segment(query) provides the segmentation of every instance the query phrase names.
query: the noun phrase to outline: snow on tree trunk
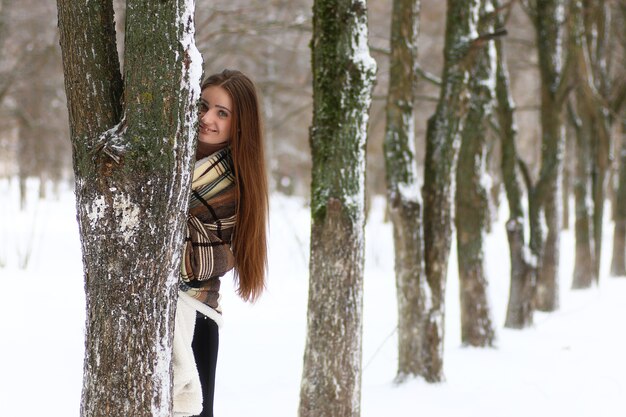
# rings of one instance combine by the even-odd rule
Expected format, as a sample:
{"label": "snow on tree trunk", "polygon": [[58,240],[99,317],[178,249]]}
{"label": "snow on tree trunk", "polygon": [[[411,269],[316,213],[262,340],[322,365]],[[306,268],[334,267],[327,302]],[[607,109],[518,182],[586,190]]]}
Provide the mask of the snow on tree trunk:
{"label": "snow on tree trunk", "polygon": [[[572,287],[577,288],[586,288],[598,280],[600,264],[603,214],[606,195],[606,182],[609,166],[611,136],[608,113],[602,93],[606,80],[604,56],[606,37],[601,28],[606,17],[603,7],[597,8],[580,0],[572,0],[570,11],[570,61],[574,63],[573,72],[576,77],[576,99],[579,122],[578,128],[580,147],[578,155],[579,173],[578,183],[577,212],[581,217],[580,231],[577,223],[577,260]],[[590,194],[593,200],[593,215],[589,214],[587,203]],[[587,189],[591,183],[591,192]],[[590,41],[593,47],[588,46]]]}
{"label": "snow on tree trunk", "polygon": [[[561,201],[560,192],[564,137],[562,110],[563,94],[562,82],[563,75],[561,58],[565,15],[563,0],[537,0],[534,13],[534,22],[536,34],[541,85],[541,109],[540,114],[542,138],[542,144],[540,178],[531,196],[531,248],[540,261],[539,265],[535,298],[536,309],[543,311],[555,311],[559,306],[558,276],[560,243]],[[544,230],[544,221],[547,228],[547,234]]]}
{"label": "snow on tree trunk", "polygon": [[[488,282],[484,262],[484,239],[489,218],[489,198],[486,184],[486,119],[490,115],[495,94],[496,51],[493,42],[490,42],[478,51],[473,66],[470,70],[469,93],[470,91],[469,111],[461,135],[461,143],[456,174],[455,217],[461,310],[461,324],[462,344],[480,347],[493,345],[495,337],[487,293]],[[492,19],[485,19],[486,15],[494,11],[491,0],[481,0],[479,33],[483,35],[493,32]]]}
{"label": "snow on tree trunk", "polygon": [[457,0],[448,0],[443,74],[439,100],[435,114],[429,119],[426,136],[427,145],[426,149],[423,193],[424,203],[423,224],[424,222],[425,264],[426,275],[432,294],[432,305],[427,322],[426,373],[427,381],[435,382],[443,380],[443,353],[445,294],[448,261],[452,236],[451,223],[451,200],[453,193],[453,181],[460,140],[459,133],[462,129],[466,111],[467,101],[468,65],[475,50],[475,44],[471,41],[477,38],[478,0],[465,1]]}
{"label": "snow on tree trunk", "polygon": [[425,326],[430,297],[423,269],[423,261],[421,211],[422,204],[417,181],[418,175],[415,157],[414,117],[413,110],[415,85],[417,81],[415,65],[417,64],[417,41],[419,22],[419,0],[394,0],[392,10],[390,72],[386,110],[387,114],[387,122],[384,146],[386,169],[387,195],[389,212],[393,227],[398,314],[398,358],[397,381],[401,382],[410,376],[425,376],[425,366],[423,353]]}
{"label": "snow on tree trunk", "polygon": [[[520,329],[530,326],[533,322],[533,297],[536,280],[536,264],[524,236],[525,224],[525,217],[522,199],[523,194],[520,175],[518,169],[518,156],[516,147],[517,135],[517,125],[515,119],[515,106],[512,95],[502,39],[496,39],[497,61],[496,84],[497,116],[502,144],[502,159],[501,164],[503,180],[509,207],[509,218],[506,224],[507,236],[509,244],[511,265],[509,298],[505,323],[505,327]],[[504,19],[498,14],[497,26],[502,26]],[[499,1],[494,1],[496,9],[500,8]]]}
{"label": "snow on tree trunk", "polygon": [[367,42],[367,12],[365,2],[360,0],[315,0],[313,9],[312,69],[313,73],[313,121],[310,136],[313,163],[311,208],[312,224],[307,334],[300,396],[299,413],[300,417],[339,417],[360,415],[363,263],[364,249],[364,194],[365,156],[368,115],[376,64],[369,54]]}
{"label": "snow on tree trunk", "polygon": [[127,1],[124,81],[123,86],[116,49],[112,4],[58,0],[59,26],[69,112],[76,184],[77,211],[83,254],[87,311],[86,338],[81,416],[171,416],[171,349],[177,285],[193,158],[201,66],[201,59],[194,45],[193,0],[179,0],[171,2]]}
{"label": "snow on tree trunk", "polygon": [[[611,266],[611,275],[614,276],[626,277],[626,141],[623,136],[622,141],[619,163],[619,173],[616,210],[615,215],[615,224],[613,242],[613,250]],[[622,134],[626,134],[626,121],[622,120]]]}

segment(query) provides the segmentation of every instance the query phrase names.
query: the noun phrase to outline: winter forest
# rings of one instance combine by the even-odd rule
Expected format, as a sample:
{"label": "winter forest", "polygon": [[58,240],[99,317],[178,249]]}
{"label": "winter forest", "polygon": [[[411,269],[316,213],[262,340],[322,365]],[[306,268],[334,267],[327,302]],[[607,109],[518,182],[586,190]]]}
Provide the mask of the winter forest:
{"label": "winter forest", "polygon": [[238,69],[252,77],[260,92],[270,193],[267,285],[259,301],[248,303],[237,296],[231,273],[221,280],[225,326],[221,327],[214,410],[218,416],[375,417],[379,416],[502,417],[528,416],[615,417],[626,414],[626,335],[619,329],[626,314],[626,0],[272,0],[72,1],[0,0],[0,416],[173,416],[171,349],[184,228],[196,143],[200,79],[225,68]]}

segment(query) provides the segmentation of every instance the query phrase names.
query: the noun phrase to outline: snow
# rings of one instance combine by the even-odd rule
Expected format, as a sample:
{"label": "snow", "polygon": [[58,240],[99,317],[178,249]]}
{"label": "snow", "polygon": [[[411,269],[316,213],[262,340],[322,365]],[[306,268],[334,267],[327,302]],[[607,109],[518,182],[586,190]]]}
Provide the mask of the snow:
{"label": "snow", "polygon": [[[520,416],[617,417],[626,415],[626,375],[624,318],[626,314],[626,279],[608,278],[612,230],[607,221],[601,287],[575,291],[569,290],[573,266],[573,235],[570,230],[562,234],[561,309],[553,314],[536,313],[534,327],[522,331],[503,329],[509,286],[509,263],[504,222],[508,217],[505,208],[487,238],[486,263],[490,281],[489,288],[497,334],[496,349],[461,348],[457,266],[453,247],[448,277],[444,369],[446,381],[437,385],[414,379],[398,386],[393,384],[396,368],[396,311],[391,225],[382,222],[385,203],[379,198],[374,198],[366,229],[364,307],[362,416],[516,417]],[[19,212],[16,181],[0,180],[0,319],[0,416],[78,416],[82,383],[84,320],[84,297],[80,247],[72,191],[63,186],[59,197],[37,202],[37,182],[30,182],[26,211]],[[297,415],[306,321],[310,212],[301,200],[273,194],[271,201],[270,271],[267,291],[254,306],[238,300],[229,276],[222,284],[225,325],[221,330],[216,395],[216,416],[290,417]],[[24,253],[30,253],[28,267],[21,269]]]}

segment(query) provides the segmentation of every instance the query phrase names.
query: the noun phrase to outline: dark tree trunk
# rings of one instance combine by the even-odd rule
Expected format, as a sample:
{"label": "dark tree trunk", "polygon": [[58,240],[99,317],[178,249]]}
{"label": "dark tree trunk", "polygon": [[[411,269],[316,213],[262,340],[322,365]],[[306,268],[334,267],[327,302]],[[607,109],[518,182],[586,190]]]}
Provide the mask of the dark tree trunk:
{"label": "dark tree trunk", "polygon": [[384,146],[386,169],[386,178],[389,213],[393,226],[395,264],[398,310],[398,367],[396,381],[401,382],[409,376],[426,376],[423,350],[426,318],[430,299],[423,269],[423,261],[421,211],[422,201],[419,193],[417,165],[415,159],[415,146],[413,105],[415,87],[417,79],[415,66],[417,62],[417,41],[419,21],[419,0],[394,0],[392,14],[389,89],[387,100],[387,122]]}
{"label": "dark tree trunk", "polygon": [[343,417],[360,415],[362,312],[365,149],[367,134],[367,121],[376,64],[369,56],[367,41],[367,17],[366,4],[359,0],[315,0],[313,10],[312,66],[313,74],[313,100],[314,110],[310,138],[313,163],[311,208],[312,224],[307,334],[300,394],[299,416]]}
{"label": "dark tree trunk", "polygon": [[[575,114],[571,107],[570,114],[576,133],[576,171],[574,187],[576,215],[575,220],[575,260],[572,285],[573,289],[588,288],[592,284],[595,270],[594,265],[592,245],[593,238],[591,230],[592,222],[589,204],[590,196],[591,162],[589,158],[591,141],[591,134],[589,122],[583,108]],[[578,103],[582,102],[579,96]]]}
{"label": "dark tree trunk", "polygon": [[615,212],[615,224],[613,242],[613,250],[611,266],[611,275],[615,277],[626,277],[626,139],[623,137],[626,132],[626,121],[622,121],[622,142],[619,163],[619,173],[617,197],[617,208]]}
{"label": "dark tree trunk", "polygon": [[182,0],[167,2],[128,1],[123,86],[117,54],[111,2],[81,2],[58,0],[59,26],[72,140],[78,217],[83,253],[87,314],[83,389],[81,416],[171,416],[171,346],[181,251],[195,142],[196,104],[199,94],[200,58],[193,42],[193,2]]}
{"label": "dark tree trunk", "polygon": [[[502,174],[509,207],[509,218],[506,223],[507,235],[509,245],[511,266],[509,299],[505,323],[505,327],[520,329],[530,326],[533,322],[533,297],[536,281],[536,262],[532,255],[524,236],[525,224],[525,216],[522,199],[523,194],[522,185],[522,179],[517,168],[519,158],[516,147],[517,135],[517,125],[515,119],[515,106],[512,95],[502,39],[496,39],[497,61],[496,86],[497,112],[498,122],[502,144]],[[503,19],[499,14],[498,19],[498,25],[503,26]],[[498,10],[501,6],[497,0],[494,4]]]}
{"label": "dark tree trunk", "polygon": [[569,230],[570,224],[570,204],[571,178],[571,169],[569,161],[573,151],[571,143],[572,142],[570,132],[566,126],[564,156],[564,161],[562,183],[562,230]]}
{"label": "dark tree trunk", "polygon": [[[484,238],[489,220],[489,200],[488,191],[483,184],[486,174],[486,120],[490,115],[494,97],[495,71],[495,46],[490,42],[477,52],[475,62],[469,73],[469,92],[470,96],[469,111],[461,135],[461,143],[456,174],[455,215],[459,277],[460,281],[461,325],[462,341],[464,345],[483,347],[493,345],[495,338],[487,292],[488,283],[484,263]],[[485,19],[486,11],[491,9],[491,0],[481,1],[480,20]],[[480,23],[479,34],[484,35],[493,32],[493,23]]]}
{"label": "dark tree trunk", "polygon": [[[572,0],[570,11],[570,60],[572,64],[572,70],[576,77],[576,93],[578,113],[580,117],[579,140],[581,148],[578,153],[579,174],[577,211],[583,223],[587,223],[588,211],[586,205],[588,184],[591,183],[591,195],[593,202],[592,225],[581,224],[577,231],[577,260],[573,284],[574,288],[588,288],[595,279],[597,283],[600,271],[603,212],[606,195],[605,191],[610,159],[610,125],[601,91],[605,88],[605,66],[604,53],[606,38],[602,33],[605,19],[604,7],[597,8],[580,0]],[[583,253],[589,250],[583,246],[588,246],[587,239],[593,242],[591,254]],[[591,272],[584,263],[591,261]],[[579,249],[583,252],[579,261]],[[593,48],[589,47],[589,42],[593,44]],[[583,241],[578,242],[579,236]]]}
{"label": "dark tree trunk", "polygon": [[[531,195],[531,248],[539,260],[539,265],[535,298],[536,308],[543,311],[553,311],[559,308],[559,289],[558,285],[561,209],[560,180],[564,139],[562,112],[563,101],[566,94],[566,89],[561,62],[564,18],[565,14],[563,0],[537,0],[533,18],[536,32],[541,83],[541,120],[542,144],[540,178]],[[547,231],[543,231],[542,220],[546,221]]]}
{"label": "dark tree trunk", "polygon": [[[615,205],[614,216],[615,224],[613,242],[613,249],[611,267],[611,275],[615,277],[626,277],[626,138],[626,120],[622,111],[624,99],[623,95],[619,100],[619,102],[614,104],[613,109],[615,112],[622,115],[621,127],[622,141],[619,157],[619,169],[616,200]],[[626,21],[626,2],[621,2],[619,6],[622,22]],[[622,50],[626,50],[626,26],[622,25]],[[622,94],[626,91],[626,87],[622,86]]]}
{"label": "dark tree trunk", "polygon": [[587,99],[590,105],[589,110],[592,119],[593,131],[598,133],[592,143],[593,159],[592,182],[593,205],[594,261],[594,277],[597,284],[600,276],[604,214],[604,210],[606,199],[606,190],[612,156],[611,117],[607,104],[610,99],[610,89],[607,62],[607,56],[609,45],[610,9],[604,0],[596,0],[598,1],[585,3],[583,7],[583,16],[587,18],[586,32],[589,45],[590,67],[587,73],[592,76],[587,78],[593,83],[587,91]]}
{"label": "dark tree trunk", "polygon": [[432,382],[443,381],[443,349],[446,277],[452,235],[451,224],[451,211],[452,185],[460,141],[460,135],[467,110],[467,96],[468,67],[478,47],[472,40],[477,38],[477,21],[479,1],[448,0],[442,84],[436,113],[428,120],[423,193],[424,203],[424,211],[425,267],[427,279],[432,293],[432,304],[427,325],[427,380]]}

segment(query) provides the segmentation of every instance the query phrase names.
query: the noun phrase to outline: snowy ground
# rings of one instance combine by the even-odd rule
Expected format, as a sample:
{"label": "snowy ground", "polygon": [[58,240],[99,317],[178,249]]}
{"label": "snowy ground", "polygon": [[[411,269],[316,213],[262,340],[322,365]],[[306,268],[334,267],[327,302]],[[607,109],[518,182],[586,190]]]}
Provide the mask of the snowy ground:
{"label": "snowy ground", "polygon": [[[523,331],[505,330],[503,325],[508,294],[508,248],[501,220],[488,239],[488,264],[491,298],[498,340],[496,349],[461,348],[456,262],[454,252],[450,264],[447,294],[445,361],[446,382],[433,385],[416,380],[397,387],[392,382],[396,369],[396,309],[390,224],[382,224],[383,202],[375,199],[367,228],[364,317],[362,416],[513,417],[517,416],[618,417],[626,416],[626,336],[623,330],[626,317],[626,279],[608,278],[608,256],[604,257],[600,288],[583,291],[569,290],[573,263],[573,240],[570,231],[562,235],[561,309],[554,314],[536,314],[534,328]],[[0,416],[78,416],[82,372],[84,301],[80,252],[72,191],[62,190],[59,198],[39,202],[31,195],[25,213],[17,210],[16,183],[0,182]],[[290,417],[296,415],[304,344],[307,295],[309,210],[298,200],[273,195],[271,202],[270,274],[267,292],[256,305],[247,305],[236,299],[227,278],[223,284],[225,321],[221,334],[215,414],[221,417],[253,416]],[[606,229],[605,254],[610,254],[612,232]]]}

